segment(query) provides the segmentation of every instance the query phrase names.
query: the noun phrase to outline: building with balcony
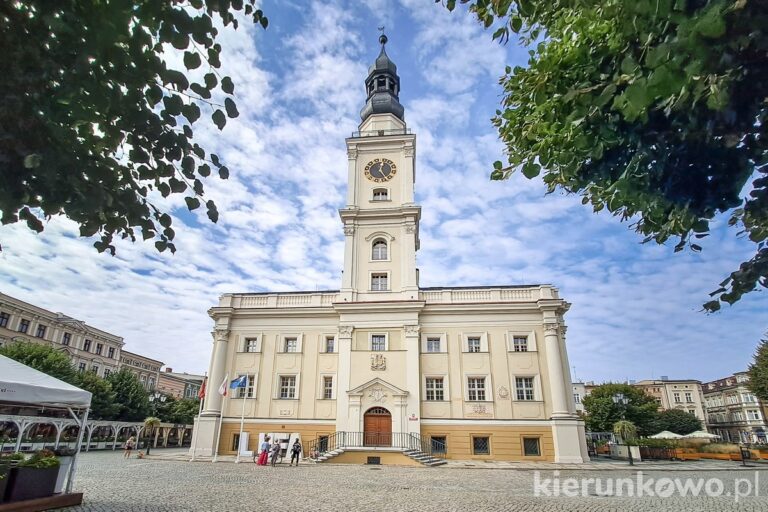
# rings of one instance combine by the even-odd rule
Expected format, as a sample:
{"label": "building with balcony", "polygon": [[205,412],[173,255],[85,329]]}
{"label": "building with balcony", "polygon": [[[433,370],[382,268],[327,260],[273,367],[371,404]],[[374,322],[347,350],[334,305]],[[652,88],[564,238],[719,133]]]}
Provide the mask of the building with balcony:
{"label": "building with balcony", "polygon": [[201,375],[173,372],[172,368],[165,368],[164,372],[160,372],[159,377],[157,391],[164,394],[171,396],[177,399],[196,399],[203,383],[205,377]]}
{"label": "building with balcony", "polygon": [[690,413],[702,422],[702,428],[706,427],[707,421],[704,399],[701,382],[697,380],[671,380],[665,375],[657,379],[642,380],[632,383],[633,386],[640,388],[647,394],[655,398],[659,406],[659,410],[666,410],[675,409]]}
{"label": "building with balcony", "polygon": [[124,368],[129,370],[136,376],[147,391],[151,391],[155,390],[159,381],[160,374],[160,370],[164,363],[154,359],[124,350],[121,357],[120,368]]}
{"label": "building with balcony", "polygon": [[0,346],[22,341],[43,344],[53,347],[69,356],[74,367],[80,371],[92,371],[103,378],[119,369],[123,344],[123,338],[91,326],[80,320],[30,304],[0,292]]}
{"label": "building with balcony", "polygon": [[708,427],[709,432],[721,436],[722,441],[741,443],[766,443],[768,427],[763,405],[752,393],[748,388],[749,376],[747,372],[737,372],[731,376],[703,384],[703,389]]}
{"label": "building with balcony", "polygon": [[[306,446],[324,447],[341,438],[350,452],[340,462],[364,462],[365,449],[375,449],[372,455],[401,450],[410,442],[452,458],[573,462],[587,461],[583,421],[577,416],[572,395],[563,316],[571,306],[549,284],[420,288],[416,266],[421,208],[414,201],[416,166],[416,136],[406,127],[396,67],[385,52],[383,35],[381,50],[365,82],[368,99],[362,111],[360,129],[346,140],[348,177],[346,205],[339,210],[345,240],[344,267],[340,290],[284,293],[226,293],[209,312],[214,322],[213,349],[208,373],[211,384],[196,431],[199,455],[234,452],[240,442],[240,414],[244,413],[249,451],[256,448],[260,434],[284,432],[286,438],[300,436]],[[232,390],[224,398],[215,391],[221,381],[244,377],[247,386]]]}

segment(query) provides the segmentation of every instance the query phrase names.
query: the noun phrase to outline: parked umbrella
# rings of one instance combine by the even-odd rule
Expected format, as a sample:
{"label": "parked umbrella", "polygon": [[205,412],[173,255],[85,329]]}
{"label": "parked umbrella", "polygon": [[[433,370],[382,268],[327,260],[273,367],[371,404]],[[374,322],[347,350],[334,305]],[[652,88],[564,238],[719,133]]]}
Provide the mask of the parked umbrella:
{"label": "parked umbrella", "polygon": [[721,436],[714,434],[701,430],[699,430],[684,436],[683,437],[687,439],[716,439],[721,437]]}
{"label": "parked umbrella", "polygon": [[665,430],[649,437],[649,438],[656,439],[678,439],[683,438],[683,436],[670,431]]}

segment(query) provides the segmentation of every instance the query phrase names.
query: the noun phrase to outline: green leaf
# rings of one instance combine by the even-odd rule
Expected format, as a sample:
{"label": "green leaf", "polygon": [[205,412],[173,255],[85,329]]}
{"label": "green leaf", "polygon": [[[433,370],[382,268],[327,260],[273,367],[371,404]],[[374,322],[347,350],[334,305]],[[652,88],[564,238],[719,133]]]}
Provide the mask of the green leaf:
{"label": "green leaf", "polygon": [[220,179],[228,179],[229,175],[229,171],[227,167],[226,166],[221,166],[218,170]]}
{"label": "green leaf", "polygon": [[204,79],[205,85],[208,90],[211,90],[215,88],[218,83],[218,79],[214,73],[207,73],[204,77]]}
{"label": "green leaf", "polygon": [[533,162],[528,161],[523,165],[522,172],[526,178],[531,179],[539,175],[540,170],[540,166]]}
{"label": "green leaf", "polygon": [[201,66],[202,62],[200,55],[196,52],[190,52],[188,51],[184,53],[183,61],[185,66],[188,70],[192,70],[196,69]]}
{"label": "green leaf", "polygon": [[197,121],[201,114],[200,108],[195,103],[191,103],[183,106],[182,105],[181,112],[184,116],[191,124]]}
{"label": "green leaf", "polygon": [[185,197],[185,199],[186,205],[189,211],[191,211],[196,209],[201,206],[200,205],[200,200],[195,197]]}
{"label": "green leaf", "polygon": [[42,156],[38,154],[29,154],[24,157],[23,164],[24,168],[28,169],[32,169],[40,166],[42,162]]}
{"label": "green leaf", "polygon": [[228,76],[222,77],[221,84],[222,91],[228,94],[233,94],[234,92],[234,85],[231,78]]}
{"label": "green leaf", "polygon": [[230,98],[225,98],[224,103],[227,114],[230,118],[235,118],[239,116],[239,112],[237,110],[235,102]]}
{"label": "green leaf", "polygon": [[212,120],[219,130],[223,130],[223,129],[226,124],[226,117],[224,113],[218,108],[212,115]]}
{"label": "green leaf", "polygon": [[172,223],[172,219],[169,214],[162,213],[158,219],[158,220],[163,227],[167,227],[171,225]]}
{"label": "green leaf", "polygon": [[521,29],[523,24],[523,19],[518,16],[514,16],[511,21],[511,25],[512,29],[515,33],[519,33]]}
{"label": "green leaf", "polygon": [[207,210],[207,216],[212,222],[217,223],[219,216],[217,209],[213,201],[210,200],[206,202]]}

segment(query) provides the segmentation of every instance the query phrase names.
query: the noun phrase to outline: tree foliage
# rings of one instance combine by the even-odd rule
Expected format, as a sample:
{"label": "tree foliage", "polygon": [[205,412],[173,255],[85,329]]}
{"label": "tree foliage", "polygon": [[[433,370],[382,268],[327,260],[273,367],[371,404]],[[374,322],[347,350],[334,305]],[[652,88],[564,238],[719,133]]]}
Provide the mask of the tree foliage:
{"label": "tree foliage", "polygon": [[182,399],[173,402],[170,412],[167,418],[163,418],[165,421],[180,424],[192,424],[199,411],[200,403],[199,399]]}
{"label": "tree foliage", "polygon": [[74,384],[76,380],[76,373],[72,366],[70,359],[68,355],[47,345],[43,345],[30,342],[23,342],[19,341],[2,347],[0,347],[0,354],[63,381]]}
{"label": "tree foliage", "polygon": [[[639,434],[644,436],[654,434],[654,423],[657,417],[658,405],[654,398],[648,395],[640,389],[626,384],[618,384],[608,383],[597,387],[583,399],[583,402],[587,416],[586,421],[588,430],[595,432],[612,432],[614,424],[623,419],[631,421],[637,428]],[[613,398],[615,394],[622,394],[629,400],[627,405],[614,403]]]}
{"label": "tree foliage", "polygon": [[[462,0],[485,26],[494,29],[493,38],[505,41],[515,32],[530,49],[528,67],[508,67],[501,81],[505,95],[493,121],[507,147],[508,163],[496,162],[490,178],[500,181],[519,169],[528,179],[542,174],[549,191],[561,190],[578,195],[597,212],[606,209],[622,220],[634,220],[633,227],[647,241],[663,242],[677,240],[675,250],[702,250],[696,242],[709,234],[712,221],[720,214],[729,214],[729,224],[754,244],[756,253],[723,281],[703,308],[713,311],[768,283],[768,101],[768,2],[751,0]],[[456,0],[445,0],[448,9],[454,9]]]}
{"label": "tree foliage", "polygon": [[768,337],[761,340],[753,357],[753,362],[748,368],[749,380],[748,387],[756,397],[763,401],[768,401]]}
{"label": "tree foliage", "polygon": [[119,405],[116,402],[116,396],[109,381],[98,376],[95,372],[89,371],[77,373],[72,384],[82,389],[91,392],[92,397],[89,416],[98,420],[107,420],[114,419],[119,409]]}
{"label": "tree foliage", "polygon": [[[266,29],[268,21],[252,0],[90,1],[84,0],[0,2],[0,89],[4,93],[0,113],[0,210],[3,225],[23,221],[32,230],[41,232],[48,217],[63,215],[79,224],[81,237],[100,236],[94,245],[99,251],[115,252],[113,237],[153,240],[158,251],[175,251],[171,216],[156,205],[159,199],[182,193],[189,211],[200,207],[204,197],[203,179],[215,171],[225,180],[230,172],[217,155],[195,143],[193,127],[204,115],[221,130],[229,119],[238,116],[232,79],[218,72],[222,50],[217,25],[237,29],[236,14],[242,13]],[[204,202],[210,221],[217,222],[218,212],[212,199]]]}
{"label": "tree foliage", "polygon": [[120,371],[110,374],[106,380],[109,382],[115,394],[115,399],[117,403],[117,410],[114,419],[125,421],[143,421],[149,412],[150,408],[147,393],[143,386],[135,375],[127,369],[121,369]]}
{"label": "tree foliage", "polygon": [[659,412],[655,421],[653,430],[653,434],[666,430],[672,432],[682,435],[686,435],[701,429],[702,428],[701,421],[694,415],[685,411],[677,409],[672,409]]}
{"label": "tree foliage", "polygon": [[620,437],[622,441],[626,444],[630,444],[637,436],[638,431],[636,426],[632,422],[628,420],[619,420],[614,424],[612,429],[613,433]]}

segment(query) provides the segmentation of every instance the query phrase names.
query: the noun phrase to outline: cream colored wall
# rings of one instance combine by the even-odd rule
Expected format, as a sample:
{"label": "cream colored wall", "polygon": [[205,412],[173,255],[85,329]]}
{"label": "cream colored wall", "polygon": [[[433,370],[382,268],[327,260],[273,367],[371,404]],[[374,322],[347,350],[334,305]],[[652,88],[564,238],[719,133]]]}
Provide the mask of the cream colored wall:
{"label": "cream colored wall", "polygon": [[[554,461],[555,451],[551,427],[547,425],[537,426],[503,426],[499,425],[487,426],[480,424],[466,424],[462,425],[422,425],[421,431],[422,439],[428,439],[434,436],[446,436],[447,459],[466,460],[511,460]],[[490,455],[473,455],[472,450],[472,436],[486,436],[490,438]],[[523,441],[525,437],[539,438],[541,457],[523,456]]]}

